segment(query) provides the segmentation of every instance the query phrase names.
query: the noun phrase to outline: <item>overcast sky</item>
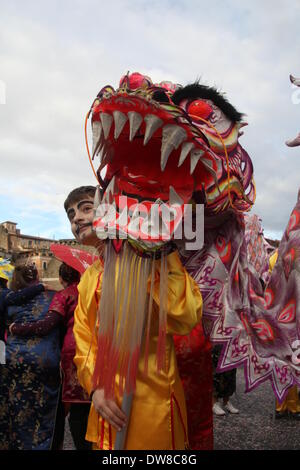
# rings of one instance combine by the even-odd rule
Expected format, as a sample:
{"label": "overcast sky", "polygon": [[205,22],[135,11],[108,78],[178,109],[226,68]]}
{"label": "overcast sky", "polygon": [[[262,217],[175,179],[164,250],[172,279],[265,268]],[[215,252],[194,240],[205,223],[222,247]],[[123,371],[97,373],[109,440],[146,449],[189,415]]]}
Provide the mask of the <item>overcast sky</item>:
{"label": "overcast sky", "polygon": [[83,127],[85,115],[99,89],[108,83],[116,86],[121,75],[129,70],[149,74],[154,81],[169,80],[184,84],[199,78],[207,85],[216,85],[239,111],[246,113],[249,125],[240,141],[253,159],[257,189],[257,199],[253,211],[261,216],[266,235],[280,237],[296,200],[300,179],[300,147],[292,149],[285,146],[284,141],[297,135],[300,128],[300,94],[289,82],[289,73],[300,77],[300,0],[222,0],[109,0],[53,0],[49,1],[25,0],[0,0],[0,116],[1,198],[0,221],[11,220],[17,222],[22,233],[57,238],[70,238],[71,234],[63,208],[63,201],[70,190],[77,186],[96,183],[86,155]]}

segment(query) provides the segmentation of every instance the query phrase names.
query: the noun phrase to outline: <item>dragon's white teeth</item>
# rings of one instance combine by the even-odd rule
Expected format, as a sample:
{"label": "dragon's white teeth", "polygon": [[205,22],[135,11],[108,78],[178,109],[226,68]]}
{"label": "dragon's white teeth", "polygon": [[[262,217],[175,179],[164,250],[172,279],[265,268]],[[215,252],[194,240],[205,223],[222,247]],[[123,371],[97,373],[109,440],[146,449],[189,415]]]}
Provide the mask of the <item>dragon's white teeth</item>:
{"label": "dragon's white teeth", "polygon": [[98,148],[96,148],[95,154],[97,154],[99,158],[100,163],[100,167],[103,160],[104,154],[103,146],[101,146],[100,150],[98,146]]}
{"label": "dragon's white teeth", "polygon": [[107,152],[103,152],[103,158],[100,159],[100,165],[98,169],[99,173],[110,161],[110,154]]}
{"label": "dragon's white teeth", "polygon": [[124,208],[120,214],[118,218],[118,222],[119,226],[123,227],[127,226],[128,222],[128,213],[127,208]]}
{"label": "dragon's white teeth", "polygon": [[182,148],[178,164],[178,167],[180,167],[183,163],[190,152],[194,147],[194,144],[191,142],[186,142],[182,144]]}
{"label": "dragon's white teeth", "polygon": [[133,232],[139,232],[140,226],[140,218],[138,217],[136,218],[132,218],[129,224],[128,225],[128,231]]}
{"label": "dragon's white teeth", "polygon": [[150,233],[149,230],[151,231],[151,235],[154,236],[158,236],[159,234],[159,218],[160,216],[158,208],[164,203],[158,198],[159,199],[156,199],[150,210],[150,211],[143,221],[141,229],[144,233]]}
{"label": "dragon's white teeth", "polygon": [[201,163],[206,170],[210,173],[213,178],[217,188],[220,194],[222,194],[221,193],[218,180],[217,177],[216,172],[213,168],[212,162],[208,160],[202,158]]}
{"label": "dragon's white teeth", "polygon": [[166,142],[170,143],[175,149],[177,149],[181,143],[185,140],[187,136],[186,132],[182,127],[175,125],[172,124],[168,124],[163,127],[162,135],[162,139],[163,143]]}
{"label": "dragon's white teeth", "polygon": [[185,130],[177,125],[173,125],[169,124],[169,125],[164,126],[162,133],[161,159],[161,170],[164,171],[170,154],[172,150],[177,149],[182,142],[186,139],[187,135]]}
{"label": "dragon's white teeth", "polygon": [[157,208],[155,205],[151,208],[150,212],[141,223],[140,219],[134,219],[139,220],[141,232],[148,235],[151,235],[151,237],[158,237],[161,235],[169,235],[169,229],[167,225],[157,210]]}
{"label": "dragon's white teeth", "polygon": [[149,235],[149,231],[151,226],[151,223],[148,215],[143,221],[141,225],[141,231],[144,235],[145,234]]}
{"label": "dragon's white teeth", "polygon": [[127,120],[127,116],[123,113],[119,111],[114,111],[113,114],[115,125],[114,136],[115,140],[117,140],[121,133]]}
{"label": "dragon's white teeth", "polygon": [[160,229],[161,235],[165,236],[170,235],[170,231],[167,225],[161,216],[160,214]]}
{"label": "dragon's white teeth", "polygon": [[93,206],[95,212],[101,203],[101,195],[100,188],[98,185],[96,188],[94,199],[94,204]]}
{"label": "dragon's white teeth", "polygon": [[161,119],[154,115],[150,114],[147,114],[144,119],[146,124],[146,126],[144,138],[144,145],[148,145],[147,144],[152,137],[155,132],[162,126],[163,122]]}
{"label": "dragon's white teeth", "polygon": [[101,219],[101,221],[103,224],[107,224],[115,221],[116,212],[115,212],[116,208],[115,202],[113,201],[109,201],[110,206],[113,206],[115,209],[115,210],[111,210],[111,207],[107,209],[104,215]]}
{"label": "dragon's white teeth", "polygon": [[106,113],[101,113],[100,116],[101,121],[104,135],[104,137],[106,140],[108,136],[110,131],[113,120],[113,118],[110,114]]}
{"label": "dragon's white teeth", "polygon": [[114,175],[110,182],[107,188],[106,187],[106,191],[109,195],[109,193],[114,193],[115,187],[115,183],[116,179]]}
{"label": "dragon's white teeth", "polygon": [[108,203],[107,202],[107,195],[108,194],[104,193],[102,198],[101,203],[98,208],[97,211],[97,212],[100,216],[104,214],[104,204]]}
{"label": "dragon's white teeth", "polygon": [[101,166],[103,167],[103,163],[106,161],[105,165],[106,163],[107,165],[108,156],[109,158],[110,153],[109,149],[105,140],[103,136],[99,141],[99,145],[96,149],[96,154],[99,155],[100,165]]}
{"label": "dragon's white teeth", "polygon": [[171,221],[175,219],[176,215],[176,209],[173,207],[172,207],[171,203],[167,204],[163,204],[161,207],[162,220],[164,220]]}
{"label": "dragon's white teeth", "polygon": [[92,129],[93,147],[92,152],[93,158],[95,154],[101,137],[102,127],[100,121],[94,121],[92,124]]}
{"label": "dragon's white teeth", "polygon": [[108,204],[112,204],[113,200],[113,196],[115,193],[115,181],[116,183],[115,176],[111,179],[111,180],[105,191],[104,198],[105,202]]}
{"label": "dragon's white teeth", "polygon": [[[102,151],[103,147],[103,143],[104,139],[102,135],[101,135],[99,140],[95,147],[93,144],[92,159],[93,160],[96,155],[97,155]],[[101,155],[100,157],[100,162],[101,160]]]}
{"label": "dragon's white teeth", "polygon": [[201,157],[205,152],[203,150],[197,149],[195,149],[191,151],[191,162],[190,173],[191,175],[194,171],[196,167],[198,162]]}
{"label": "dragon's white teeth", "polygon": [[133,206],[133,211],[130,207],[129,212],[131,212],[131,219],[134,219],[140,217],[140,211],[139,206],[138,204]]}
{"label": "dragon's white teeth", "polygon": [[100,162],[101,160],[105,146],[105,140],[102,134],[99,141],[93,153],[93,157],[94,156],[99,154],[100,156]]}
{"label": "dragon's white teeth", "polygon": [[159,198],[158,197],[155,201],[153,206],[151,207],[155,206],[154,207],[157,205],[162,205],[164,202]]}
{"label": "dragon's white teeth", "polygon": [[184,201],[182,199],[175,190],[172,186],[170,186],[169,191],[169,202],[171,206],[178,205],[182,205]]}
{"label": "dragon's white teeth", "polygon": [[[96,211],[96,217],[100,219],[101,219],[102,226],[103,225],[107,224],[110,222],[115,222],[116,206],[115,201],[109,195],[105,194],[102,199],[101,203],[98,207]],[[97,234],[103,232],[103,228],[96,228],[96,230]],[[114,210],[111,210],[112,205],[114,208]]]}
{"label": "dragon's white teeth", "polygon": [[136,134],[143,120],[142,116],[140,114],[133,111],[129,111],[131,112],[128,112],[128,116],[130,125],[130,131],[129,140],[132,141]]}
{"label": "dragon's white teeth", "polygon": [[165,168],[169,157],[174,148],[171,143],[165,143],[167,144],[162,144],[161,153],[161,169],[163,172]]}

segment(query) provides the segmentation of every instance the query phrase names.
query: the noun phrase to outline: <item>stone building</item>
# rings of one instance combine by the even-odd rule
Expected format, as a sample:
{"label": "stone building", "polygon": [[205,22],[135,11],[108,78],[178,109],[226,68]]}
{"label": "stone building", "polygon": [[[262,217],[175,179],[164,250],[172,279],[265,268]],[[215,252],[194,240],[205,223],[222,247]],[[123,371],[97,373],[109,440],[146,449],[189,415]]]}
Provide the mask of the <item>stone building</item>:
{"label": "stone building", "polygon": [[17,265],[23,264],[29,262],[35,264],[39,273],[39,279],[56,289],[62,289],[58,277],[58,272],[61,262],[55,258],[50,249],[51,243],[58,243],[75,246],[82,249],[90,251],[89,248],[79,245],[75,239],[64,239],[59,241],[30,235],[24,235],[17,227],[17,223],[10,221],[0,222],[0,256],[11,260],[12,264]]}
{"label": "stone building", "polygon": [[55,240],[34,236],[21,234],[20,230],[16,228],[18,223],[7,221],[0,224],[1,233],[0,236],[0,247],[6,249],[8,253],[10,253],[34,250],[35,249],[41,250],[45,249],[49,251],[51,243]]}

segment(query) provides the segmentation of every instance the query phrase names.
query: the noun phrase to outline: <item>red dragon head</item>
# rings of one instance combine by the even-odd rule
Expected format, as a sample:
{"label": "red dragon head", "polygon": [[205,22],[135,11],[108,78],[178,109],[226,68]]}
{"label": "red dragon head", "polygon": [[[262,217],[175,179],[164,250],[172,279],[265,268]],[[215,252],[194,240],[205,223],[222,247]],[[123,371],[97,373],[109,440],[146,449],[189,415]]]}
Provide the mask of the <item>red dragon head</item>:
{"label": "red dragon head", "polygon": [[[242,122],[242,115],[215,89],[196,83],[184,87],[167,82],[153,84],[150,78],[138,73],[124,75],[117,90],[108,85],[102,88],[92,106],[93,156],[100,155],[100,165],[97,173],[104,191],[102,199],[95,199],[96,211],[94,226],[99,236],[104,237],[117,227],[117,236],[125,236],[138,243],[144,240],[150,223],[149,213],[155,204],[171,214],[168,235],[164,237],[164,221],[160,223],[158,233],[143,247],[160,246],[170,239],[183,213],[183,206],[191,201],[204,204],[207,215],[214,215],[229,209],[240,211],[248,210],[253,203],[255,193],[252,164],[248,155],[238,142],[241,127],[246,124]],[[108,213],[107,204],[111,205],[117,210],[114,214]],[[107,170],[102,180],[101,173],[105,166]],[[124,217],[124,206],[127,210]]]}

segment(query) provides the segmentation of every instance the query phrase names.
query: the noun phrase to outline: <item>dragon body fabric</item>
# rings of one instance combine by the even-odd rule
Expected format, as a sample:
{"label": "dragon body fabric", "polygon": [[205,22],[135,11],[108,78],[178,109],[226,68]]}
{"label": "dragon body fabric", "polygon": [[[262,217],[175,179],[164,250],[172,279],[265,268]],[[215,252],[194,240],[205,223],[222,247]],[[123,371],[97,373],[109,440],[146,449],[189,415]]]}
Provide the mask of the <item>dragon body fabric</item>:
{"label": "dragon body fabric", "polygon": [[[272,274],[270,284],[264,296],[257,272],[248,260],[244,213],[252,208],[255,197],[252,161],[239,142],[244,117],[215,89],[196,83],[184,87],[166,82],[154,85],[149,77],[136,73],[122,77],[118,89],[107,86],[100,91],[91,108],[93,140],[93,158],[100,155],[100,165],[97,173],[104,194],[96,196],[94,227],[99,238],[116,238],[114,242],[107,243],[105,258],[103,293],[117,272],[129,280],[130,291],[136,292],[135,299],[122,296],[125,286],[120,284],[100,306],[101,326],[99,333],[99,351],[96,368],[98,374],[105,369],[105,361],[109,360],[108,380],[100,383],[111,393],[114,375],[121,371],[121,387],[128,392],[134,390],[134,373],[142,340],[147,341],[154,268],[154,262],[160,262],[159,336],[157,350],[157,368],[161,370],[164,358],[166,307],[164,303],[166,279],[166,256],[177,248],[185,268],[198,284],[203,300],[203,328],[212,341],[224,345],[219,364],[219,372],[244,364],[247,391],[269,378],[277,398],[281,401],[292,383],[300,383],[300,367],[293,362],[293,343],[298,339],[297,324],[298,294],[297,290],[298,272],[295,267],[298,261],[297,231],[300,223],[299,202],[295,209],[279,250],[279,261]],[[184,239],[179,242],[174,235],[180,223],[185,220],[185,206],[192,207],[195,218],[197,204],[204,206],[204,243],[201,248],[185,250]],[[132,317],[129,322],[126,307],[116,320],[109,304],[118,305],[120,312],[124,303],[132,306]],[[120,264],[116,266],[115,259],[122,254]],[[106,166],[106,174],[102,178],[102,171]]]}
{"label": "dragon body fabric", "polygon": [[256,271],[258,275],[266,285],[267,281],[268,282],[270,274],[269,265],[269,259],[272,254],[276,249],[270,245],[264,237],[263,230],[261,224],[261,219],[255,214],[246,214],[245,217],[245,237],[247,246],[248,256],[248,261]]}

